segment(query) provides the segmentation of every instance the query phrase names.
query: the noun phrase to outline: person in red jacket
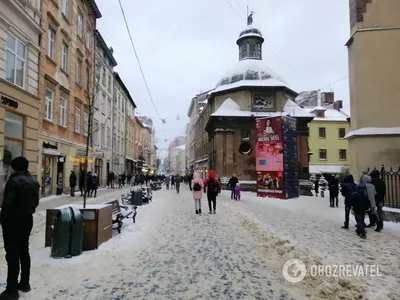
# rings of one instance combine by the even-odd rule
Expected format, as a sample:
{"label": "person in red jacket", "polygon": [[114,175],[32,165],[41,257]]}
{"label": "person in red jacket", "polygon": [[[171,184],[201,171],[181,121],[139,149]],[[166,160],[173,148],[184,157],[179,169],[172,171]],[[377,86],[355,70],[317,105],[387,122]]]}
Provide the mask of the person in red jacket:
{"label": "person in red jacket", "polygon": [[219,180],[215,175],[214,171],[210,170],[208,174],[208,176],[204,181],[203,186],[204,184],[204,191],[207,195],[208,202],[209,208],[209,214],[216,213],[216,199],[217,195],[221,192],[221,184]]}

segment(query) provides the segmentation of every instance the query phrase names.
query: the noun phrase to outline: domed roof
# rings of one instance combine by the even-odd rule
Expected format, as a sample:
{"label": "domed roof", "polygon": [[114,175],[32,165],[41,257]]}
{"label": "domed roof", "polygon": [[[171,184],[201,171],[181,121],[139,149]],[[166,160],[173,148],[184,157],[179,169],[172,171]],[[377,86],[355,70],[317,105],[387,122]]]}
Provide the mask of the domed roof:
{"label": "domed roof", "polygon": [[241,31],[238,38],[237,43],[244,38],[249,37],[254,37],[262,39],[263,42],[264,40],[264,39],[262,35],[261,31],[253,26],[247,26],[246,28]]}
{"label": "domed roof", "polygon": [[218,83],[215,91],[219,91],[237,87],[242,86],[286,86],[286,84],[282,78],[265,63],[261,60],[250,59],[246,59],[240,61],[231,69],[226,73]]}

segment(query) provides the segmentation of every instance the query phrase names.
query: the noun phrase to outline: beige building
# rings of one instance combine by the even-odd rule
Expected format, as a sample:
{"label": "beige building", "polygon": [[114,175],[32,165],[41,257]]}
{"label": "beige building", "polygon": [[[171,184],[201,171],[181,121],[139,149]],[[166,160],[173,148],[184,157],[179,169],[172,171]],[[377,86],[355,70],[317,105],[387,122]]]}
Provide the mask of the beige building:
{"label": "beige building", "polygon": [[174,174],[179,175],[184,175],[185,173],[185,167],[186,167],[185,163],[186,159],[186,150],[185,152],[186,145],[182,145],[171,149],[171,160],[170,162],[171,166],[171,170]]}
{"label": "beige building", "polygon": [[150,174],[155,171],[155,162],[156,162],[154,146],[155,144],[154,137],[153,133],[154,133],[152,125],[153,123],[151,118],[143,116],[137,116],[136,119],[140,124],[141,130],[139,134],[139,167],[140,171],[145,174]]}
{"label": "beige building", "polygon": [[380,168],[382,164],[387,168],[392,167],[397,169],[400,164],[400,84],[398,71],[400,70],[400,0],[350,0],[350,11],[351,29],[350,38],[347,44],[349,56],[350,95],[351,111],[351,130],[346,136],[349,142],[350,172],[359,177],[364,169],[376,167]]}
{"label": "beige building", "polygon": [[[94,0],[84,1],[73,1],[61,0],[59,1],[43,1],[42,14],[42,24],[40,67],[39,94],[41,102],[39,115],[38,164],[39,181],[42,186],[42,196],[54,194],[61,194],[65,189],[69,189],[69,175],[73,169],[77,175],[83,174],[86,154],[87,128],[89,117],[89,101],[93,100],[94,80],[94,68],[95,36],[96,20],[102,16]],[[94,169],[94,160],[90,157],[89,162],[89,171]]]}
{"label": "beige building", "polygon": [[4,183],[9,174],[9,165],[12,159],[19,156],[24,156],[30,161],[29,170],[33,175],[37,175],[37,149],[39,106],[39,93],[38,89],[39,75],[39,58],[40,54],[39,37],[42,32],[40,27],[41,19],[41,0],[31,1],[0,0],[0,128],[0,151],[1,159],[0,194],[2,199]]}
{"label": "beige building", "polygon": [[127,174],[135,174],[135,167],[137,160],[137,155],[135,141],[136,141],[135,132],[137,128],[138,124],[135,117],[135,113],[136,105],[133,100],[134,99],[129,98],[129,101],[126,102],[126,111],[125,122],[126,130],[125,128],[126,142],[125,148],[126,170]]}

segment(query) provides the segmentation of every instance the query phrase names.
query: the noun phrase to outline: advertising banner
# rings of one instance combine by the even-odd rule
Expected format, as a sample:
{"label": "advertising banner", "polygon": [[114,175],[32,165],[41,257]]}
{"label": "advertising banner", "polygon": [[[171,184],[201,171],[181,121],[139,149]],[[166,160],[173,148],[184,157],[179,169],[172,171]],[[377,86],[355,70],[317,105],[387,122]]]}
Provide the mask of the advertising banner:
{"label": "advertising banner", "polygon": [[283,153],[284,169],[284,185],[285,195],[287,199],[299,197],[299,190],[298,157],[297,138],[296,123],[296,119],[288,117],[283,117],[283,131],[282,133],[283,137],[284,149]]}
{"label": "advertising banner", "polygon": [[283,154],[282,123],[282,117],[273,117],[275,118],[256,119],[256,160],[257,182],[257,196],[262,197],[284,198],[283,181],[283,173],[284,169]]}

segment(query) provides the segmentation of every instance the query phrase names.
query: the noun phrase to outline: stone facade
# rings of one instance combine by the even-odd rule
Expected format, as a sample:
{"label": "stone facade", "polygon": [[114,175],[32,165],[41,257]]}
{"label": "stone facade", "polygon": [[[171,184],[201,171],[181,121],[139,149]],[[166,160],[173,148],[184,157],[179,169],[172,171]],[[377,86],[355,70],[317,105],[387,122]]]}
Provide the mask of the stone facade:
{"label": "stone facade", "polygon": [[[101,15],[94,1],[60,1],[44,0],[42,7],[42,24],[41,46],[39,92],[40,101],[39,122],[38,159],[39,181],[42,185],[42,195],[57,194],[68,188],[69,183],[68,176],[73,169],[79,175],[84,167],[86,153],[87,127],[89,116],[90,102],[93,98],[94,80],[94,40],[96,21]],[[89,170],[93,170],[94,162],[91,158],[89,162]]]}
{"label": "stone facade", "polygon": [[118,64],[113,56],[113,49],[108,47],[101,35],[97,30],[96,32],[96,50],[95,67],[96,69],[95,84],[96,95],[94,100],[93,129],[92,141],[94,162],[95,166],[94,169],[98,176],[101,185],[105,185],[106,183],[107,175],[111,169],[111,163],[113,152],[111,143],[113,108],[113,89],[114,91],[113,68]]}
{"label": "stone facade", "polygon": [[357,1],[363,8],[363,17],[353,26],[350,39],[347,44],[349,56],[349,78],[350,88],[351,130],[347,136],[349,141],[349,150],[350,172],[358,178],[364,170],[375,167],[379,169],[383,165],[388,169],[392,167],[397,169],[400,164],[400,123],[398,115],[400,108],[400,93],[398,77],[398,71],[400,67],[399,55],[400,51],[400,1],[394,0],[381,1],[373,0],[365,4],[366,1]]}
{"label": "stone facade", "polygon": [[0,152],[1,156],[0,169],[0,204],[2,200],[4,184],[9,175],[9,162],[3,159],[5,155],[11,154],[11,159],[20,156],[25,156],[29,162],[29,170],[34,176],[38,175],[37,163],[38,159],[37,153],[39,105],[39,58],[40,54],[39,37],[41,33],[40,25],[42,16],[41,11],[42,0],[33,1],[1,0],[0,5]]}
{"label": "stone facade", "polygon": [[137,172],[136,167],[136,163],[138,159],[138,155],[136,149],[135,141],[137,141],[135,136],[138,125],[136,121],[135,114],[136,104],[132,101],[126,101],[126,115],[125,119],[126,123],[126,149],[125,153],[126,165],[126,170],[127,174],[136,174]]}

